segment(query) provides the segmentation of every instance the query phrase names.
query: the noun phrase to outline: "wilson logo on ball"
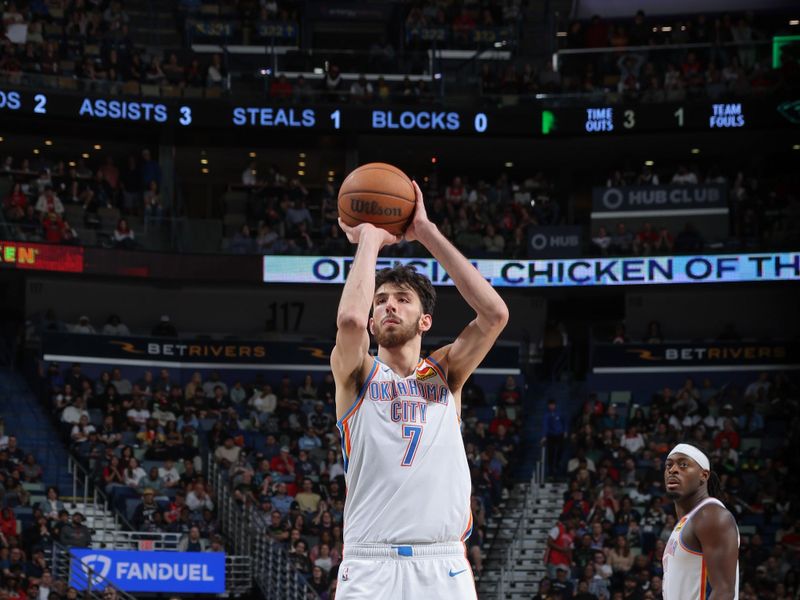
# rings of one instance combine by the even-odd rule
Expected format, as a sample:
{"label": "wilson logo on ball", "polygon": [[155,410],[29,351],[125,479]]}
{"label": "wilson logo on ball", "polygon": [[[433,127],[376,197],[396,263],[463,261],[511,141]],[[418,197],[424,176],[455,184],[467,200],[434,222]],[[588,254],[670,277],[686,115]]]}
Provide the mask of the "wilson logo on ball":
{"label": "wilson logo on ball", "polygon": [[353,212],[370,215],[385,216],[395,216],[399,217],[403,214],[399,208],[382,206],[377,201],[371,201],[355,198],[351,198],[350,202],[350,206]]}

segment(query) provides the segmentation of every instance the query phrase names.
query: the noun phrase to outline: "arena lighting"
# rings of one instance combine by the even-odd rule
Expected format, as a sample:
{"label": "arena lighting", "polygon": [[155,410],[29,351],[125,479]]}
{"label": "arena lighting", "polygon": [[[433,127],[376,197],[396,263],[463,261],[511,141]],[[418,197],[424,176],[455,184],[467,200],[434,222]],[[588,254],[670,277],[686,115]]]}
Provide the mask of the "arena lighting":
{"label": "arena lighting", "polygon": [[661,29],[662,32],[670,32],[672,31],[672,27],[670,26],[665,26],[661,27]]}
{"label": "arena lighting", "polygon": [[555,35],[558,37],[567,37],[567,32],[565,31],[560,31]]}
{"label": "arena lighting", "polygon": [[89,153],[82,153],[81,156],[84,159],[88,159],[90,157]]}
{"label": "arena lighting", "polygon": [[305,171],[303,170],[298,170],[297,173],[299,176],[303,176],[305,175]]}
{"label": "arena lighting", "polygon": [[76,166],[76,162],[74,161],[69,161],[68,164],[69,167],[74,167]]}
{"label": "arena lighting", "polygon": [[506,168],[510,168],[514,166],[514,163],[510,161],[506,161],[504,164],[504,165]]}
{"label": "arena lighting", "polygon": [[204,158],[200,160],[200,162],[201,164],[206,165],[209,163],[208,159]]}
{"label": "arena lighting", "polygon": [[434,79],[436,80],[440,80],[442,76],[441,73],[435,73],[434,75]]}
{"label": "arena lighting", "polygon": [[335,171],[333,170],[329,170],[328,172],[328,176],[333,177],[335,175]]}
{"label": "arena lighting", "polygon": [[[793,150],[800,150],[800,144],[794,144],[792,147]],[[0,138],[0,141],[2,141],[2,138]]]}
{"label": "arena lighting", "polygon": [[646,160],[644,164],[646,165],[644,166],[652,166],[654,165],[654,161],[650,160]]}
{"label": "arena lighting", "polygon": [[53,145],[53,141],[48,139],[43,143],[47,146],[51,146]]}
{"label": "arena lighting", "polygon": [[203,174],[207,174],[209,173],[209,169],[207,168],[202,168],[201,171]]}
{"label": "arena lighting", "polygon": [[306,153],[302,152],[297,156],[302,159],[306,158]]}
{"label": "arena lighting", "polygon": [[101,150],[102,148],[103,147],[99,144],[96,144],[92,147],[96,150]]}
{"label": "arena lighting", "polygon": [[789,25],[791,26],[795,26],[800,25],[800,20],[796,19],[793,19],[789,20]]}
{"label": "arena lighting", "polygon": [[305,167],[306,165],[305,161],[299,161],[298,164],[299,167]]}
{"label": "arena lighting", "polygon": [[33,154],[38,155],[40,152],[41,151],[37,148],[35,149],[33,149]]}
{"label": "arena lighting", "polygon": [[692,148],[691,150],[691,154],[695,154],[695,155],[700,153],[700,149],[698,148]]}
{"label": "arena lighting", "polygon": [[1,135],[0,137],[0,142],[3,142],[4,140],[4,139]]}
{"label": "arena lighting", "polygon": [[322,68],[316,67],[313,69],[313,73],[317,75],[321,75],[325,72],[324,71]]}
{"label": "arena lighting", "polygon": [[250,158],[255,158],[256,156],[256,152],[252,151],[248,153]]}
{"label": "arena lighting", "polygon": [[437,164],[438,160],[437,157],[433,156],[432,158],[431,156],[431,163],[433,164]]}

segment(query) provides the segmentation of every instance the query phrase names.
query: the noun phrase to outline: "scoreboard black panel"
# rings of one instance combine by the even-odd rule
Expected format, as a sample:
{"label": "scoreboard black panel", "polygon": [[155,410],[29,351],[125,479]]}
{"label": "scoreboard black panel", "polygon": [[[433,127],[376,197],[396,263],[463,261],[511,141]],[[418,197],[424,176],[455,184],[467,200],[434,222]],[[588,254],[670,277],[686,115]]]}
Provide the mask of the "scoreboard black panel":
{"label": "scoreboard black panel", "polygon": [[544,108],[538,104],[523,108],[464,111],[436,107],[371,105],[367,106],[315,106],[283,104],[244,105],[231,100],[191,100],[71,94],[46,90],[38,91],[22,89],[0,88],[0,121],[18,116],[43,121],[51,119],[161,127],[189,130],[210,130],[301,131],[331,133],[433,134],[451,136],[502,136],[525,137],[568,136],[596,136],[642,132],[743,130],[780,127],[798,127],[779,107],[787,105],[773,100],[738,102],[690,102],[677,104],[601,105]]}

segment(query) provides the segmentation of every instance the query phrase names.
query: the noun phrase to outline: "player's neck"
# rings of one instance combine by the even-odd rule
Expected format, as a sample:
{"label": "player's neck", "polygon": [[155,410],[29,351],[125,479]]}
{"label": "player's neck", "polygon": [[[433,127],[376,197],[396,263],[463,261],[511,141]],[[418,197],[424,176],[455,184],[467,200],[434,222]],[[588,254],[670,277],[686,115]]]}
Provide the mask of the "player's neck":
{"label": "player's neck", "polygon": [[381,347],[378,348],[378,357],[381,361],[392,369],[396,374],[406,377],[412,375],[419,361],[421,348],[421,337],[399,346],[389,348]]}
{"label": "player's neck", "polygon": [[701,503],[701,502],[710,497],[706,489],[704,488],[699,488],[694,494],[675,501],[676,513],[678,520],[688,514]]}

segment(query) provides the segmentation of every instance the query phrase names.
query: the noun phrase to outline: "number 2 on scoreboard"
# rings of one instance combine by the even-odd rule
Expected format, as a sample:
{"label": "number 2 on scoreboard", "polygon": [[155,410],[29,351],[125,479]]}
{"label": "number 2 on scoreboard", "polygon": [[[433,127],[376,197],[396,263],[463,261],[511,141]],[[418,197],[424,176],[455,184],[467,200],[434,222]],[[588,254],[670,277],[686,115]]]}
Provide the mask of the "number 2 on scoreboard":
{"label": "number 2 on scoreboard", "polygon": [[412,465],[422,434],[422,426],[407,425],[403,425],[402,430],[402,437],[409,440],[409,441],[401,466],[407,467]]}

